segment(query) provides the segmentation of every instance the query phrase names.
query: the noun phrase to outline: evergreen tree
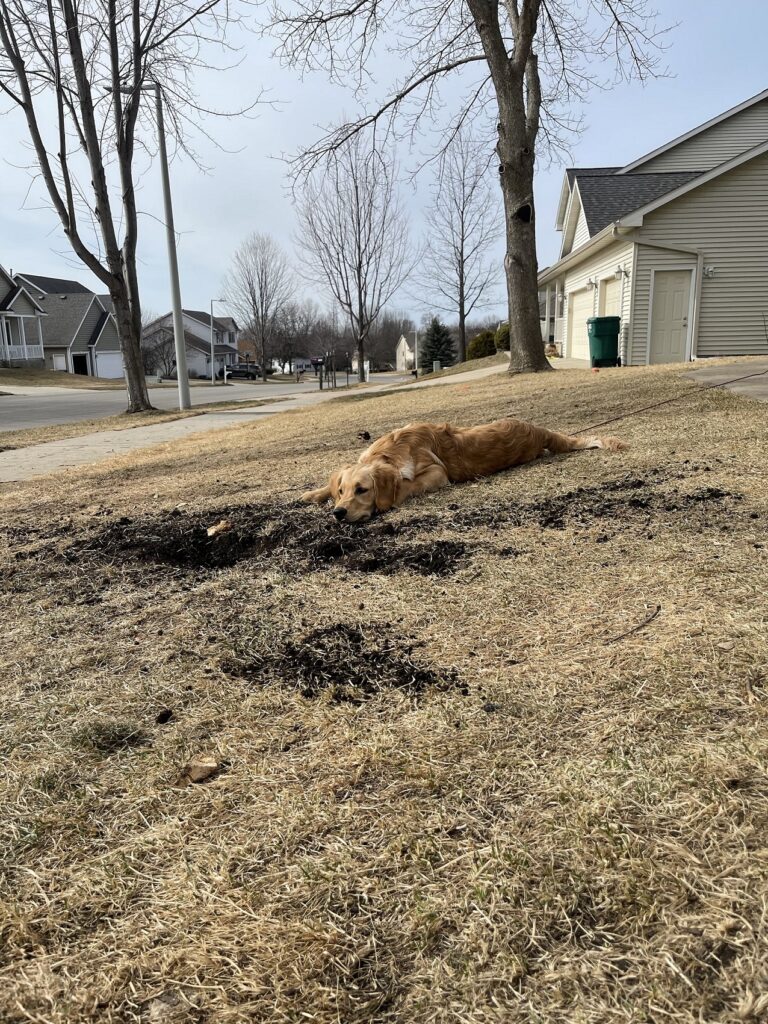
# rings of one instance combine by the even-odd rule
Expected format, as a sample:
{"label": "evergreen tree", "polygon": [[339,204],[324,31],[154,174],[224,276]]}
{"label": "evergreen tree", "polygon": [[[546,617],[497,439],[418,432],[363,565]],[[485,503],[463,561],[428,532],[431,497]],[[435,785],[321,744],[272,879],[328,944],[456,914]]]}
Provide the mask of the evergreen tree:
{"label": "evergreen tree", "polygon": [[439,361],[442,367],[451,366],[455,359],[454,342],[448,329],[437,317],[433,317],[430,322],[425,334],[419,343],[419,357],[420,367],[431,372],[433,361]]}

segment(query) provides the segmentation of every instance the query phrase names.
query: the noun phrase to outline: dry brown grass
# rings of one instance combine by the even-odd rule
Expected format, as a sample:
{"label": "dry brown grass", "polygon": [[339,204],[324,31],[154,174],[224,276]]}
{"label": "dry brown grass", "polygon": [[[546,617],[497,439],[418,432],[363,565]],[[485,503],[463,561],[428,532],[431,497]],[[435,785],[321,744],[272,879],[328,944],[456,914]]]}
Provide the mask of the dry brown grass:
{"label": "dry brown grass", "polygon": [[[2,950],[0,1020],[11,1022],[435,1022],[734,1023],[766,1019],[768,848],[766,564],[768,409],[716,390],[697,394],[670,369],[640,369],[487,380],[329,405],[160,448],[75,473],[7,486],[0,497],[3,697]],[[290,505],[296,494],[360,450],[359,431],[377,434],[416,417],[470,423],[509,413],[570,430],[688,389],[693,396],[610,428],[633,446],[624,454],[592,452],[544,461],[421,500],[355,534],[336,532],[325,510]],[[444,575],[366,567],[361,557],[450,542],[464,546]],[[207,783],[175,787],[187,761],[210,754],[221,768]],[[225,515],[234,523],[225,548],[203,547],[200,529]],[[192,569],[194,551],[209,564]]]}
{"label": "dry brown grass", "polygon": [[0,367],[0,385],[33,386],[47,386],[68,387],[80,389],[109,390],[125,389],[125,381],[41,369],[15,368]]}

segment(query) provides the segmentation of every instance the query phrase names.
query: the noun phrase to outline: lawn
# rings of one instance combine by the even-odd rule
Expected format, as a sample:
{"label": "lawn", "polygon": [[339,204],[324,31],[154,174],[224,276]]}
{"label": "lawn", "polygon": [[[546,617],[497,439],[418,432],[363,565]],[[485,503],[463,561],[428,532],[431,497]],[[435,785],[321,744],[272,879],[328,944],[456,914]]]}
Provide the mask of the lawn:
{"label": "lawn", "polygon": [[[3,698],[2,950],[0,1020],[11,1022],[385,1022],[693,1024],[765,1019],[768,987],[768,775],[766,600],[768,409],[717,390],[701,392],[668,367],[487,379],[317,407],[0,490]],[[363,439],[417,418],[471,423],[510,414],[571,431],[680,393],[684,399],[605,428],[632,446],[621,454],[593,451],[550,459],[421,499],[360,529],[338,528],[327,510],[296,505],[294,496],[363,449]],[[209,539],[206,529],[224,518],[232,527]]]}
{"label": "lawn", "polygon": [[51,386],[101,390],[125,389],[125,383],[122,379],[118,380],[54,371],[37,369],[0,367],[0,385],[33,386],[47,387]]}

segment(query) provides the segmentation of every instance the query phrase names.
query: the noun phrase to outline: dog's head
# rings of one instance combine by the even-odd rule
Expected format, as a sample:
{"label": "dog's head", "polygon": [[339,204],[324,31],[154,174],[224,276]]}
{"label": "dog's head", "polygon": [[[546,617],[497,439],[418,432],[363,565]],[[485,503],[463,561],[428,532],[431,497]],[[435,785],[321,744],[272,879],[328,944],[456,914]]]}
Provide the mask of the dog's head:
{"label": "dog's head", "polygon": [[401,475],[395,468],[384,463],[376,463],[370,466],[357,464],[343,468],[332,475],[329,482],[334,516],[340,522],[358,522],[370,519],[375,511],[384,512],[392,508],[397,502],[397,493]]}

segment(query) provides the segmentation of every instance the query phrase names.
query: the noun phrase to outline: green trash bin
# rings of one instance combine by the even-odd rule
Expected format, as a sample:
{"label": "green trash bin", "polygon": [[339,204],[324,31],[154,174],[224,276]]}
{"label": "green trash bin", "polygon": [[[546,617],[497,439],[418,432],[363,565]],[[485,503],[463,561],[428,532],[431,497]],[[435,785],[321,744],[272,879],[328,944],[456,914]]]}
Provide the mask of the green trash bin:
{"label": "green trash bin", "polygon": [[617,316],[590,317],[587,321],[591,367],[605,367],[620,366],[621,362],[619,354],[619,338],[621,318]]}

